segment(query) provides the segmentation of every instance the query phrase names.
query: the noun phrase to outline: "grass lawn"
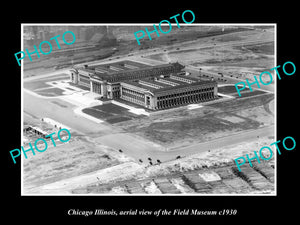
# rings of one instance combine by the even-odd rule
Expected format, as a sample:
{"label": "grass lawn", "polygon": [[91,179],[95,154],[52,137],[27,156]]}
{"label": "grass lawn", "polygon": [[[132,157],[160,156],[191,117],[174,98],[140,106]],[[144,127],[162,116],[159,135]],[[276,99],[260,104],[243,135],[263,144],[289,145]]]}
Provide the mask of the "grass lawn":
{"label": "grass lawn", "polygon": [[48,88],[50,89],[39,90],[41,91],[36,91],[36,93],[43,96],[52,97],[63,95],[64,90],[63,90],[59,88]]}
{"label": "grass lawn", "polygon": [[45,83],[47,82],[59,80],[64,80],[69,78],[70,77],[66,74],[59,74],[54,76],[49,77],[41,78],[37,80],[30,81],[26,81],[23,83],[23,87],[29,90],[33,91],[40,88],[49,87],[53,87]]}
{"label": "grass lawn", "polygon": [[[232,94],[237,93],[237,91],[234,85],[227,85],[229,86],[224,86],[218,87],[218,92],[224,94]],[[246,87],[244,90],[245,91],[250,89]]]}
{"label": "grass lawn", "polygon": [[82,112],[83,112],[94,117],[105,121],[112,124],[125,121],[130,120],[134,118],[139,118],[144,116],[140,115],[137,115],[129,112],[128,109],[109,103],[110,104],[106,104],[83,109]]}
{"label": "grass lawn", "polygon": [[80,88],[84,90],[85,90],[89,91],[90,89],[90,88],[82,85],[71,83],[73,82],[68,82],[69,85]]}
{"label": "grass lawn", "polygon": [[53,87],[45,83],[45,81],[40,81],[40,80],[38,81],[32,81],[24,82],[23,85],[24,88],[29,90],[33,91],[40,88]]}

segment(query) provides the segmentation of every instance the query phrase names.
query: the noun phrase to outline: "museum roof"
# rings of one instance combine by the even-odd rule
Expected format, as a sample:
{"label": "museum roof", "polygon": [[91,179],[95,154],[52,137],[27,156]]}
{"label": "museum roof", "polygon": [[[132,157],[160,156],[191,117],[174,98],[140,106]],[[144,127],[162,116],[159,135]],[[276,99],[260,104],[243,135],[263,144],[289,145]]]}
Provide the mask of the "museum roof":
{"label": "museum roof", "polygon": [[[180,64],[176,62],[177,63],[159,64],[161,65],[149,66],[145,66],[138,68],[129,69],[117,71],[106,68],[107,67],[103,65],[102,67],[101,65],[95,66],[90,66],[85,68],[83,67],[77,69],[79,69],[86,72],[93,73],[92,77],[97,78],[108,80],[115,77],[126,76],[128,75],[128,72],[135,72],[156,70],[161,68],[165,68],[177,66],[185,67]],[[108,72],[106,72],[100,73],[102,72],[97,72],[97,68],[99,68],[99,70],[103,70]],[[111,65],[115,65],[113,64],[108,64]]]}
{"label": "museum roof", "polygon": [[[179,85],[173,86],[165,84],[151,80],[147,79],[140,79],[142,80],[128,81],[121,82],[123,83],[135,86],[149,91],[153,93],[153,94],[157,94],[162,93],[168,91],[176,90],[187,87],[200,86],[210,84],[216,84],[216,81],[198,80],[197,82],[191,83],[182,83]],[[158,88],[157,88],[146,85],[142,83],[139,83],[139,81],[144,81],[150,84],[158,85],[162,87]],[[176,79],[175,83],[177,81]]]}

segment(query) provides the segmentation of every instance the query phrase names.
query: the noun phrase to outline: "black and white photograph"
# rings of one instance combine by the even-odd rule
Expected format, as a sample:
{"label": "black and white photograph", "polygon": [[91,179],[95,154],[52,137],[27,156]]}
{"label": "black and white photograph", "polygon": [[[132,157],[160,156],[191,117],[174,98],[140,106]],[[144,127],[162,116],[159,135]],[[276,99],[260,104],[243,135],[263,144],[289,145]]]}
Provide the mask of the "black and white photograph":
{"label": "black and white photograph", "polygon": [[[94,25],[45,25],[23,24],[23,46],[25,58],[20,60],[23,65],[23,146],[27,159],[22,158],[22,191],[24,195],[161,195],[236,195],[276,194],[276,164],[273,159],[277,156],[266,149],[256,159],[253,152],[274,142],[276,113],[274,71],[260,75],[276,66],[276,24],[270,24],[191,24],[178,26],[174,23],[164,26],[147,24],[135,25],[128,24]],[[60,142],[57,133],[63,128],[69,129],[71,139],[67,142]],[[134,32],[147,34],[137,43]],[[242,162],[234,160],[243,156],[246,161]],[[162,34],[158,27],[164,32],[171,29],[168,34]],[[38,45],[39,56],[34,52]],[[45,141],[34,142],[43,137]],[[28,151],[30,142],[34,147]],[[67,132],[60,133],[68,136]],[[52,137],[56,144],[52,144]]]}
{"label": "black and white photograph", "polygon": [[298,186],[297,117],[297,53],[298,48],[295,6],[283,3],[275,6],[244,2],[238,4],[210,2],[197,2],[194,7],[187,3],[157,4],[150,2],[126,3],[126,8],[116,1],[113,5],[92,2],[39,4],[38,10],[28,9],[33,3],[7,9],[15,11],[3,17],[3,34],[2,115],[3,146],[2,151],[4,210],[3,215],[14,223],[18,217],[31,224],[49,223],[82,224],[200,224],[208,222],[212,224],[239,224],[245,221],[268,223],[282,219],[293,220],[297,215],[297,207],[292,204],[296,199]]}

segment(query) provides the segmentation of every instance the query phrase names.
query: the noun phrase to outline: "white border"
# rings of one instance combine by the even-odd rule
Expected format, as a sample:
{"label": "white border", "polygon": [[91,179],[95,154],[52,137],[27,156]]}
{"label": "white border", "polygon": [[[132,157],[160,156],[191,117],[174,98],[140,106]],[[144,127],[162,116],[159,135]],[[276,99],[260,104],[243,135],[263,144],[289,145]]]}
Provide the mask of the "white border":
{"label": "white border", "polygon": [[[277,151],[274,157],[275,163],[275,171],[274,178],[275,194],[23,194],[23,157],[21,157],[21,196],[277,196]],[[128,23],[124,24],[120,23],[61,23],[21,23],[21,51],[25,50],[24,49],[23,34],[23,30],[24,26],[81,26],[153,26],[153,23]],[[207,23],[203,24],[199,23],[192,23],[190,24],[180,24],[180,26],[196,26],[194,25],[203,26],[274,26],[274,61],[275,63],[274,68],[277,64],[277,23]],[[23,59],[21,62],[21,143],[23,146],[23,82]],[[274,114],[275,124],[275,142],[277,139],[277,79],[275,79],[275,94],[274,104],[275,110]],[[173,25],[178,25],[175,23],[170,23]],[[163,26],[167,26],[167,24],[162,24]],[[156,22],[155,25],[159,25]]]}

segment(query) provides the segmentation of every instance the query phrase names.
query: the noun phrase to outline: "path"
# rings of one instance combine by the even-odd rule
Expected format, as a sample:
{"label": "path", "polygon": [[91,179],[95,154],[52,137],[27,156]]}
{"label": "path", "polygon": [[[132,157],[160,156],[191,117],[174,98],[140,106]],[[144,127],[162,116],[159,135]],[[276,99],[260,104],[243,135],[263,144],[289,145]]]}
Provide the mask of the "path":
{"label": "path", "polygon": [[235,145],[242,142],[249,142],[253,140],[256,140],[260,137],[267,136],[275,136],[275,129],[273,125],[272,126],[264,127],[257,129],[248,131],[244,131],[237,134],[232,135],[216,139],[212,141],[204,142],[189,146],[185,147],[181,147],[170,150],[168,150],[162,146],[143,139],[139,137],[135,137],[130,134],[123,133],[111,134],[100,137],[96,139],[95,138],[96,142],[109,146],[117,150],[121,149],[125,155],[126,154],[138,160],[142,159],[143,163],[148,163],[150,162],[148,158],[150,157],[152,162],[157,163],[157,160],[160,160],[161,162],[173,160],[180,155],[181,157],[186,156],[219,148],[226,146]]}

